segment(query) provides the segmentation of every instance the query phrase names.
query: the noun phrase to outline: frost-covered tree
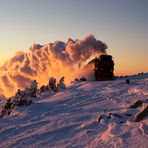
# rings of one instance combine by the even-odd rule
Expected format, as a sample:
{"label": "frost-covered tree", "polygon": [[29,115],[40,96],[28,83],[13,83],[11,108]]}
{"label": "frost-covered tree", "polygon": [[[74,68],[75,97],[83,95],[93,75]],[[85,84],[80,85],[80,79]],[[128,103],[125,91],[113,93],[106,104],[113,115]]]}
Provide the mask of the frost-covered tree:
{"label": "frost-covered tree", "polygon": [[62,90],[65,89],[65,85],[64,80],[66,78],[62,77],[59,81],[58,86],[57,84],[58,90]]}
{"label": "frost-covered tree", "polygon": [[29,97],[30,96],[30,92],[29,88],[25,88],[24,93],[26,97]]}
{"label": "frost-covered tree", "polygon": [[13,101],[13,102],[15,106],[30,105],[32,102],[30,98],[31,97],[30,93],[30,89],[28,88],[24,89],[26,90],[20,90],[19,88],[15,95]]}
{"label": "frost-covered tree", "polygon": [[45,92],[50,92],[51,88],[50,90],[49,84],[47,85],[42,85],[39,90],[39,94]]}
{"label": "frost-covered tree", "polygon": [[56,83],[56,79],[53,77],[52,76],[49,80],[49,85],[48,83],[49,90],[57,91],[55,90],[57,90]]}
{"label": "frost-covered tree", "polygon": [[30,91],[30,96],[32,97],[36,97],[37,89],[37,84],[38,84],[36,80],[32,81],[32,82],[29,89]]}
{"label": "frost-covered tree", "polygon": [[18,89],[16,93],[15,94],[15,100],[19,100],[25,96],[25,92],[19,89]]}
{"label": "frost-covered tree", "polygon": [[40,87],[39,93],[41,93],[45,92],[45,87],[47,86],[43,85]]}
{"label": "frost-covered tree", "polygon": [[[18,89],[14,96],[10,97],[7,101],[5,105],[3,107],[2,111],[0,113],[0,118],[4,117],[5,116],[10,115],[15,106],[20,106],[24,105],[27,106],[32,104],[32,100],[29,98],[31,97],[30,93],[30,89],[26,88],[27,89],[23,90]],[[31,90],[35,89],[37,87],[30,87],[32,88]]]}
{"label": "frost-covered tree", "polygon": [[7,115],[10,115],[11,112],[13,108],[14,108],[13,103],[10,98],[9,98],[3,108],[3,109],[0,114],[0,118],[1,118]]}
{"label": "frost-covered tree", "polygon": [[36,80],[33,80],[30,86],[30,89],[37,90],[37,84],[38,84]]}

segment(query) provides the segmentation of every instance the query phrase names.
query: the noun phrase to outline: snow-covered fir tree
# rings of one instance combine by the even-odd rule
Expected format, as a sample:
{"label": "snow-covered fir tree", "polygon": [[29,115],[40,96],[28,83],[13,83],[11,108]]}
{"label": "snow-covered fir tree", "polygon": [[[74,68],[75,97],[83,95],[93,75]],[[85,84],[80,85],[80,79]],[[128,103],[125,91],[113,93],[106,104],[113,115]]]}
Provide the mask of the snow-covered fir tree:
{"label": "snow-covered fir tree", "polygon": [[29,89],[30,91],[30,96],[32,97],[36,97],[37,89],[37,84],[38,84],[36,80],[32,81],[32,82]]}
{"label": "snow-covered fir tree", "polygon": [[64,80],[66,78],[62,77],[59,81],[58,86],[57,84],[58,90],[58,91],[61,90],[65,89],[65,85]]}
{"label": "snow-covered fir tree", "polygon": [[49,80],[49,84],[48,87],[49,85],[49,90],[57,91],[55,90],[57,90],[56,83],[56,79],[53,77],[52,76]]}

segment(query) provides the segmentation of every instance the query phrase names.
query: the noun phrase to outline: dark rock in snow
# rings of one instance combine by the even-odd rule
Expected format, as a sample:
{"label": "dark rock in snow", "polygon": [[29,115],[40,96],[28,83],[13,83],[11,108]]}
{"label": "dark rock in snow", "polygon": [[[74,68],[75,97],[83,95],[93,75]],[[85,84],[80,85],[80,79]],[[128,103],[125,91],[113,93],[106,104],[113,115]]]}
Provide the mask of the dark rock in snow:
{"label": "dark rock in snow", "polygon": [[112,115],[113,116],[120,118],[124,118],[123,117],[115,113],[109,113],[108,119],[109,117],[110,119]]}
{"label": "dark rock in snow", "polygon": [[141,112],[136,115],[134,121],[137,122],[141,121],[142,119],[148,115],[148,104]]}
{"label": "dark rock in snow", "polygon": [[137,101],[132,105],[127,109],[132,108],[137,108],[142,106],[143,102],[142,100],[139,100]]}
{"label": "dark rock in snow", "polygon": [[126,84],[130,84],[130,80],[128,79],[126,79]]}
{"label": "dark rock in snow", "polygon": [[78,77],[77,79],[76,77],[74,81],[79,81]]}
{"label": "dark rock in snow", "polygon": [[85,132],[88,134],[90,133],[93,132],[89,130]]}
{"label": "dark rock in snow", "polygon": [[100,115],[97,121],[99,124],[100,122],[103,117],[104,116]]}
{"label": "dark rock in snow", "polygon": [[112,113],[109,113],[109,116],[112,116]]}
{"label": "dark rock in snow", "polygon": [[94,76],[97,81],[98,81],[114,80],[115,79],[114,75],[113,71],[114,73],[114,64],[113,57],[111,55],[107,55],[107,54],[105,55],[101,55],[99,58],[97,57],[91,60],[88,64],[89,65],[93,65],[94,69]]}
{"label": "dark rock in snow", "polygon": [[108,116],[109,120],[111,118],[112,114],[113,113],[109,113]]}
{"label": "dark rock in snow", "polygon": [[86,79],[87,78],[83,77],[79,79],[82,81],[86,81]]}

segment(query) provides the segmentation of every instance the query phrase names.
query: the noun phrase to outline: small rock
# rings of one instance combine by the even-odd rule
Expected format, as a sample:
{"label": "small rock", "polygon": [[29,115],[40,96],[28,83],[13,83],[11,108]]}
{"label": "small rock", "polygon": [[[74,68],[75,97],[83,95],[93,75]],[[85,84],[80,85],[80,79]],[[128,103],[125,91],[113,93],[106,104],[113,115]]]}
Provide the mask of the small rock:
{"label": "small rock", "polygon": [[107,114],[110,116],[112,116],[112,113]]}
{"label": "small rock", "polygon": [[107,117],[110,119],[112,115],[112,113],[109,113]]}
{"label": "small rock", "polygon": [[130,80],[128,79],[126,79],[126,84],[130,84]]}
{"label": "small rock", "polygon": [[93,132],[89,130],[85,132],[88,134],[90,133]]}
{"label": "small rock", "polygon": [[80,80],[82,81],[86,81],[86,78],[85,77],[81,77]]}
{"label": "small rock", "polygon": [[79,79],[77,78],[75,78],[74,81],[79,81]]}
{"label": "small rock", "polygon": [[97,121],[99,124],[100,122],[103,117],[104,116],[100,115]]}

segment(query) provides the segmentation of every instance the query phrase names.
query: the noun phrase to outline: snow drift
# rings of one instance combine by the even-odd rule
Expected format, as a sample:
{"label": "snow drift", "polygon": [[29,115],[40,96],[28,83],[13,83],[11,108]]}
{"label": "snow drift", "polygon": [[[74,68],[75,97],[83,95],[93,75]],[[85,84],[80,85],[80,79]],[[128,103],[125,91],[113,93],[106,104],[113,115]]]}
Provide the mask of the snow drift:
{"label": "snow drift", "polygon": [[[67,43],[60,41],[58,41],[44,45],[34,44],[33,44],[32,48],[31,46],[28,52],[26,53],[22,51],[17,52],[15,56],[6,62],[0,69],[0,93],[1,95],[10,96],[14,94],[18,88],[22,88],[23,89],[29,86],[31,81],[31,80],[35,79],[39,82],[39,86],[48,82],[49,77],[53,76],[57,78],[58,79],[63,76],[65,76],[65,80],[67,84],[68,83],[78,76],[83,75],[81,74],[85,72],[82,70],[80,70],[80,65],[83,65],[85,62],[87,60],[93,56],[93,57],[97,56],[101,54],[106,54],[107,45],[101,41],[96,39],[93,35],[90,35],[81,40],[76,40],[68,39]],[[79,66],[79,71],[78,69]]]}
{"label": "snow drift", "polygon": [[[29,106],[16,107],[12,112],[11,115],[0,119],[0,148],[10,147],[21,148],[27,147],[32,148],[40,147],[47,148],[47,147],[54,148],[69,148],[73,147],[78,148],[141,148],[147,148],[148,144],[148,116],[139,122],[134,122],[134,117],[144,106],[136,108],[128,109],[132,104],[138,100],[143,100],[145,105],[148,104],[148,73],[138,76],[130,77],[131,82],[130,85],[125,84],[125,80],[123,79],[112,81],[104,81],[99,82],[93,81],[78,82],[73,84],[64,91],[56,93],[43,94],[35,100],[33,104]],[[98,124],[98,119],[100,115],[104,115],[104,117]],[[117,116],[106,117],[111,114]],[[2,104],[0,103],[0,109]]]}

